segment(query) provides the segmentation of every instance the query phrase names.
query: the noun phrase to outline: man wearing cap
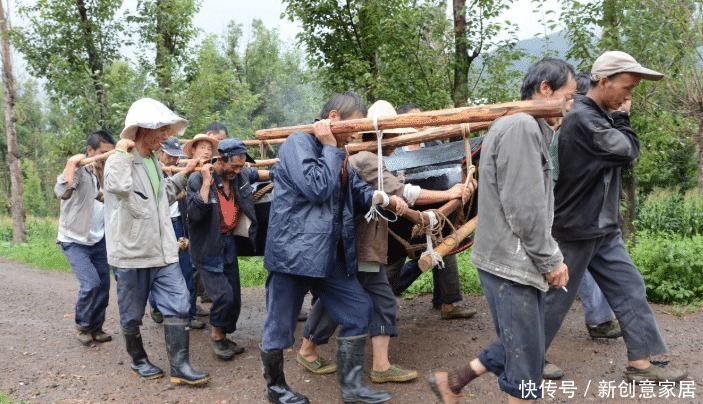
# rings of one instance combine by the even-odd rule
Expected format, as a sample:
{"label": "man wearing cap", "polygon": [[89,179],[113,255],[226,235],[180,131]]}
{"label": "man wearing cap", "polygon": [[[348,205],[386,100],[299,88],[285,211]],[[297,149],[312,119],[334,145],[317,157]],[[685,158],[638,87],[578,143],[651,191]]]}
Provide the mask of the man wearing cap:
{"label": "man wearing cap", "polygon": [[578,96],[570,113],[564,117],[558,147],[560,173],[555,186],[555,214],[552,233],[558,243],[570,272],[567,290],[551,290],[547,293],[545,319],[546,348],[550,345],[573,301],[584,273],[587,267],[618,318],[627,349],[628,363],[625,374],[628,381],[679,381],[687,376],[686,369],[673,369],[650,361],[650,356],[664,354],[667,350],[646,297],[644,280],[628,255],[622,239],[619,207],[621,188],[621,168],[632,163],[640,152],[640,143],[630,124],[629,114],[633,90],[641,80],[661,80],[663,74],[643,67],[631,56],[624,52],[610,51],[600,56],[592,67],[590,88],[585,96]]}
{"label": "man wearing cap", "polygon": [[63,172],[59,175],[54,189],[57,196],[61,199],[59,225],[57,240],[79,283],[75,312],[76,337],[83,345],[89,345],[94,342],[107,342],[113,338],[102,329],[105,319],[105,312],[108,305],[110,285],[110,270],[107,260],[105,237],[104,205],[102,199],[102,168],[104,161],[97,161],[92,165],[79,165],[85,157],[91,158],[113,150],[116,141],[109,133],[100,130],[89,135],[86,141],[86,154],[77,154],[68,159]]}
{"label": "man wearing cap", "polygon": [[258,171],[250,167],[245,167],[245,162],[255,162],[247,153],[245,145],[240,139],[223,139],[218,145],[218,154],[213,164],[205,164],[200,172],[189,176],[187,189],[188,227],[191,237],[191,255],[194,266],[198,269],[206,291],[213,302],[210,310],[211,342],[215,355],[220,359],[226,361],[243,352],[244,348],[227,338],[226,334],[235,332],[241,308],[241,296],[239,270],[234,235],[241,235],[248,238],[255,247],[257,224],[254,207],[252,183],[269,179],[268,171]]}
{"label": "man wearing cap", "polygon": [[[205,327],[204,323],[196,319],[196,301],[195,288],[193,276],[193,270],[188,249],[188,233],[185,222],[186,214],[185,192],[178,195],[178,200],[170,205],[170,216],[175,234],[179,245],[179,265],[188,289],[190,295],[189,326],[192,329],[201,329]],[[159,161],[163,167],[171,167],[177,165],[180,158],[185,158],[186,154],[182,151],[182,147],[177,137],[173,136],[165,140],[162,144],[158,154]],[[158,323],[163,323],[163,315],[159,310],[152,296],[150,296],[149,303],[151,307],[151,316],[154,321]],[[163,176],[166,181],[170,181],[170,176],[164,171]]]}
{"label": "man wearing cap", "polygon": [[116,280],[120,321],[128,352],[132,359],[131,369],[145,380],[163,377],[163,371],[149,361],[143,346],[140,330],[148,296],[152,295],[155,303],[164,316],[164,330],[172,383],[202,384],[210,380],[210,375],[193,369],[189,362],[189,337],[187,329],[190,304],[188,289],[179,267],[178,245],[170,218],[170,206],[186,185],[186,175],[194,170],[196,162],[192,160],[185,168],[185,172],[174,175],[169,181],[164,181],[160,164],[155,153],[169,136],[183,131],[188,123],[155,99],[144,98],[132,103],[125,120],[125,126],[115,147],[116,153],[107,160],[105,167],[105,199],[106,237],[108,260],[113,267]]}

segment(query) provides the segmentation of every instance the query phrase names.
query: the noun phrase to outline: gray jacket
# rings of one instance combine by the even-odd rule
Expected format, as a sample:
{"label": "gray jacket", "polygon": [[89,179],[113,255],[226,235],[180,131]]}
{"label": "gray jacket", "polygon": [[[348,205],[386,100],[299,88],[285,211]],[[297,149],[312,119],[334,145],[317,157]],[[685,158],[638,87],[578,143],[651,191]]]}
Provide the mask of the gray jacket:
{"label": "gray jacket", "polygon": [[106,237],[106,243],[109,265],[121,268],[153,268],[179,262],[178,247],[171,221],[169,207],[186,185],[186,176],[178,173],[165,182],[158,160],[154,155],[150,156],[158,168],[157,173],[160,179],[159,199],[155,200],[154,192],[143,163],[144,160],[135,149],[132,154],[118,152],[109,157],[105,165],[104,174]]}
{"label": "gray jacket", "polygon": [[479,170],[478,221],[471,261],[480,269],[505,279],[546,291],[548,286],[543,274],[551,271],[563,261],[563,256],[551,234],[551,227],[553,219],[553,198],[550,161],[548,147],[553,132],[543,119],[537,120],[529,115],[521,113],[495,120],[483,142]]}
{"label": "gray jacket", "polygon": [[[93,174],[89,172],[87,167],[78,167],[75,169],[73,191],[69,199],[60,201],[59,233],[83,243],[87,243],[93,214],[94,202],[99,193],[98,187],[94,186],[93,178]],[[57,197],[61,198],[68,189],[68,183],[62,173],[58,175],[54,190]]]}

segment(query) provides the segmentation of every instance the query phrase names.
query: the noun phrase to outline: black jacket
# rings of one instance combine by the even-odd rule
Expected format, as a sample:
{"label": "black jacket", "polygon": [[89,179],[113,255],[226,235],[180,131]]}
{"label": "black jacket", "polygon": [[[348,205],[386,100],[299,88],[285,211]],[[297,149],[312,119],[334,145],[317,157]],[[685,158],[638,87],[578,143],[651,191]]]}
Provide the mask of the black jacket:
{"label": "black jacket", "polygon": [[[210,188],[208,201],[203,201],[200,195],[200,190],[202,183],[202,175],[198,173],[192,173],[188,180],[187,189],[187,225],[190,237],[190,249],[191,261],[195,268],[215,272],[222,272],[225,261],[231,263],[236,257],[225,257],[223,244],[220,231],[220,214],[219,198],[214,184]],[[230,187],[235,193],[237,203],[241,212],[251,220],[251,225],[249,229],[249,240],[255,247],[257,224],[253,198],[253,189],[251,182],[258,181],[258,173],[254,168],[244,167],[240,173],[230,182]]]}
{"label": "black jacket", "polygon": [[605,235],[618,229],[621,223],[619,209],[621,186],[621,168],[635,160],[640,150],[639,140],[630,125],[629,114],[625,112],[616,112],[609,114],[599,107],[592,99],[585,96],[577,96],[571,112],[564,117],[559,138],[559,164],[560,174],[554,189],[555,205],[554,221],[552,231],[554,237],[559,240],[585,240]]}

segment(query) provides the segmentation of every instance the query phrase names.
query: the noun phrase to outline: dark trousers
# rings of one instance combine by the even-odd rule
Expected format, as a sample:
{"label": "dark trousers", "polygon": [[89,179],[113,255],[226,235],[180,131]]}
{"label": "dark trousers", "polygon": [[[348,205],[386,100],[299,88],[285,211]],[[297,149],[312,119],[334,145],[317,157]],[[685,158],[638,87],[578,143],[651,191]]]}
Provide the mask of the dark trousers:
{"label": "dark trousers", "polygon": [[526,388],[529,382],[538,387],[542,381],[542,375],[544,360],[544,321],[545,293],[535,288],[510,281],[481,270],[478,270],[479,278],[483,288],[485,298],[492,316],[498,340],[494,342],[478,355],[478,359],[486,368],[497,376],[500,389],[513,397],[524,399],[534,399],[541,398],[541,389],[537,388],[533,390]]}
{"label": "dark trousers", "polygon": [[224,264],[221,272],[217,272],[201,269],[200,275],[207,294],[212,300],[212,305],[210,309],[210,325],[219,327],[226,333],[232,333],[236,330],[236,326],[241,310],[241,290],[239,268],[234,236],[230,235],[223,235],[222,239],[224,246]]}
{"label": "dark trousers", "polygon": [[121,328],[126,333],[133,334],[138,332],[138,327],[141,326],[148,297],[152,296],[157,306],[165,317],[187,318],[190,305],[188,291],[179,267],[178,262],[161,267],[145,268],[114,268],[115,277],[117,282],[117,294]]}
{"label": "dark trousers", "polygon": [[[185,282],[190,295],[190,300],[189,319],[191,320],[195,318],[196,312],[196,294],[194,278],[194,273],[190,258],[190,253],[187,251],[179,253],[179,265]],[[183,224],[181,220],[173,221],[173,226],[176,237],[178,239],[185,236]],[[149,305],[154,308],[157,308],[155,301],[150,296],[149,301]]]}
{"label": "dark trousers", "polygon": [[339,337],[349,337],[367,334],[372,311],[372,305],[371,300],[359,283],[355,276],[348,276],[345,271],[344,261],[338,259],[331,277],[318,278],[274,272],[269,272],[266,282],[267,315],[264,326],[262,345],[264,351],[289,348],[295,343],[294,334],[298,316],[305,296],[309,290],[321,301],[331,318],[341,326],[339,332]]}
{"label": "dark trousers", "polygon": [[[434,307],[438,309],[441,304],[452,304],[462,300],[458,270],[458,262],[455,255],[444,257],[445,268],[433,267],[433,297],[432,302]],[[416,261],[409,261],[405,264],[403,259],[387,266],[388,278],[394,294],[399,297],[422,273]]]}
{"label": "dark trousers", "polygon": [[[373,308],[369,329],[370,336],[387,335],[394,337],[398,335],[396,316],[397,312],[397,303],[387,278],[385,269],[382,265],[379,272],[358,272],[357,277],[360,284],[371,300]],[[338,325],[327,312],[322,302],[318,299],[308,314],[303,332],[303,336],[318,345],[326,344],[334,333]]]}
{"label": "dark trousers", "polygon": [[61,242],[60,245],[65,256],[71,266],[79,284],[75,310],[75,321],[80,331],[96,332],[101,330],[105,320],[105,314],[109,299],[110,279],[110,269],[107,259],[105,237],[101,241],[91,246],[74,243]]}
{"label": "dark trousers", "polygon": [[564,256],[564,261],[569,269],[569,281],[566,287],[568,292],[558,289],[549,289],[546,299],[545,326],[546,347],[548,348],[558,331],[575,298],[577,290],[587,267],[619,321],[627,351],[628,360],[633,361],[664,353],[667,349],[656,323],[653,313],[647,301],[644,280],[630,258],[623,242],[621,232],[618,230],[605,236],[587,240],[571,241],[557,241]]}

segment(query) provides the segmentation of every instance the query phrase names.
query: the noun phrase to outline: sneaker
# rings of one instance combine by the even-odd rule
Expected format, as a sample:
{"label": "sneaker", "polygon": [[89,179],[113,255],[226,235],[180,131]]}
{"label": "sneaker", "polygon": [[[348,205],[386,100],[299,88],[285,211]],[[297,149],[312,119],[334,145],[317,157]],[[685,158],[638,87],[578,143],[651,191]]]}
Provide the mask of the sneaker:
{"label": "sneaker", "polygon": [[429,375],[427,379],[429,386],[439,400],[444,404],[459,404],[463,395],[453,393],[449,387],[448,376],[448,372],[437,372]]}
{"label": "sneaker", "polygon": [[565,374],[563,370],[556,365],[546,361],[543,370],[543,379],[554,380],[562,379]]}
{"label": "sneaker", "polygon": [[614,339],[622,336],[622,332],[618,320],[612,320],[593,326],[588,325],[587,328],[589,334],[591,338],[598,339]]}
{"label": "sneaker", "polygon": [[452,310],[448,311],[441,310],[441,320],[456,319],[465,319],[473,317],[477,312],[475,309],[458,305],[453,305]]}
{"label": "sneaker", "polygon": [[662,382],[666,381],[673,382],[677,382],[687,377],[688,374],[687,369],[670,369],[665,366],[669,363],[665,362],[652,361],[649,367],[645,369],[639,369],[628,366],[625,372],[625,376],[628,382],[632,382],[639,383],[647,381],[654,382]]}
{"label": "sneaker", "polygon": [[90,332],[86,331],[77,330],[76,338],[80,341],[82,345],[86,346],[90,346],[93,342],[93,338]]}
{"label": "sneaker", "polygon": [[230,346],[230,347],[236,356],[237,355],[242,354],[245,350],[245,348],[241,346],[240,346],[235,342],[229,339],[226,339],[226,340]]}
{"label": "sneaker", "polygon": [[226,338],[219,340],[210,340],[212,346],[215,354],[217,358],[224,361],[228,361],[233,359],[235,355],[234,351],[233,351],[228,339]]}
{"label": "sneaker", "polygon": [[157,309],[152,307],[150,310],[150,316],[155,323],[159,324],[163,323],[163,314]]}
{"label": "sneaker", "polygon": [[296,361],[303,367],[310,372],[319,375],[327,374],[335,372],[337,368],[336,364],[331,363],[324,359],[320,356],[313,361],[307,361],[299,352],[296,357]]}
{"label": "sneaker", "polygon": [[209,316],[210,312],[199,305],[196,304],[196,316],[201,317]]}
{"label": "sneaker", "polygon": [[205,328],[206,324],[196,319],[191,319],[193,320],[189,320],[188,327],[191,329],[201,329]]}
{"label": "sneaker", "polygon": [[99,330],[99,331],[92,333],[91,334],[92,339],[93,341],[102,343],[107,342],[112,340],[112,337],[103,330]]}
{"label": "sneaker", "polygon": [[372,370],[370,374],[371,380],[375,383],[398,382],[405,382],[413,380],[418,377],[418,371],[404,369],[396,365],[391,365],[387,370],[383,371],[378,371]]}

